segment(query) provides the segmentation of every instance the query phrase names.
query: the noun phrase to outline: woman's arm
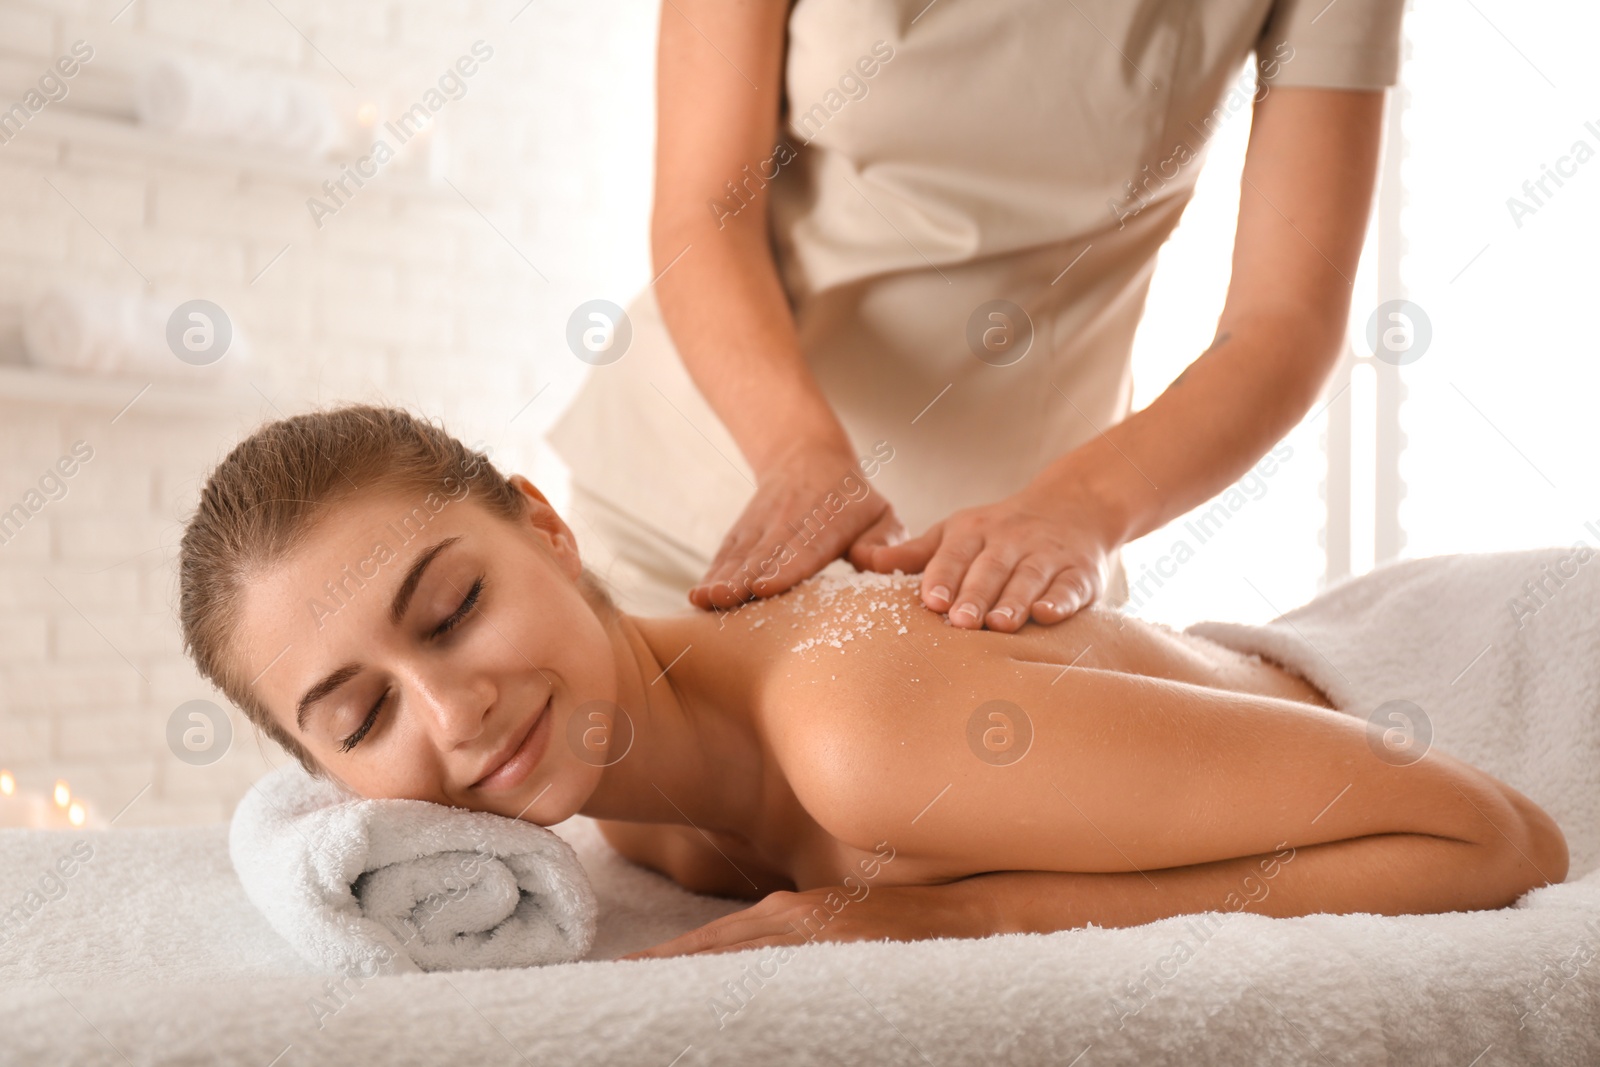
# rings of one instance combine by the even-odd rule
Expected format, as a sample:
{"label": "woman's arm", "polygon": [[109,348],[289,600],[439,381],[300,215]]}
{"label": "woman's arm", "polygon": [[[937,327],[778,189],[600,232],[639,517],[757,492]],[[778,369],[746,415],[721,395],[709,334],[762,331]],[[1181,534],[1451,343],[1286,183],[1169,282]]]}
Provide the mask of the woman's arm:
{"label": "woman's arm", "polygon": [[[917,940],[941,937],[979,938],[1001,933],[1045,933],[1094,925],[1106,928],[1130,927],[1184,914],[1249,912],[1276,917],[1359,912],[1392,915],[1491,909],[1507,906],[1535,887],[1563,880],[1567,867],[1564,841],[1558,833],[1535,833],[1536,853],[1527,855],[1512,847],[1495,848],[1421,835],[1380,835],[1300,848],[1285,846],[1271,853],[1192,866],[1127,873],[992,872],[937,885],[872,886],[866,881],[799,892],[774,892],[757,904],[625,958],[652,958],[799,944],[821,940]],[[1212,932],[1227,918],[1200,924]],[[1521,805],[1539,810],[1517,793]]]}
{"label": "woman's arm", "polygon": [[965,898],[974,922],[991,933],[1046,932],[1087,926],[1129,927],[1180,914],[1247,911],[1265,916],[1290,917],[1316,913],[1397,915],[1492,909],[1508,906],[1534,887],[1562,882],[1568,870],[1563,838],[1534,833],[1532,852],[1524,852],[1510,842],[1467,842],[1425,835],[1389,834],[1353,839],[1192,866],[1125,873],[999,872],[973,876],[947,886]]}
{"label": "woman's arm", "polygon": [[[1021,680],[941,704],[943,713],[913,694],[870,711],[830,701],[834,715],[782,716],[772,723],[788,777],[800,801],[825,829],[847,843],[905,857],[863,867],[841,885],[771,893],[758,903],[627,958],[659,957],[831,940],[906,940],[1137,925],[1181,914],[1248,911],[1277,918],[1319,913],[1413,914],[1504,907],[1535,887],[1562,882],[1569,871],[1566,842],[1557,824],[1530,799],[1491,776],[1436,750],[1405,766],[1388,761],[1369,747],[1363,720],[1308,704],[1089,668],[1061,675],[1054,666],[1013,661]],[[950,715],[951,705],[977,707],[999,696],[1027,709],[1035,735],[1023,759],[997,767],[967,749],[968,714]],[[927,879],[931,859],[951,873]],[[928,885],[892,880],[910,870]]]}
{"label": "woman's arm", "polygon": [[658,48],[658,125],[651,239],[658,303],[686,370],[738,444],[757,476],[780,462],[785,452],[807,445],[850,453],[849,439],[803,359],[787,296],[780,282],[769,241],[767,181],[793,148],[779,149],[777,128],[789,3],[785,0],[664,0]]}
{"label": "woman's arm", "polygon": [[[896,678],[916,666],[909,650],[904,665],[885,657],[882,679],[861,688],[882,698],[868,711],[849,699],[833,701],[802,725],[798,715],[783,715],[773,740],[798,799],[828,832],[859,849],[884,839],[917,862],[894,870],[937,871],[940,882],[993,871],[1133,873],[1259,856],[1284,846],[1300,848],[1393,834],[1393,848],[1441,853],[1438,838],[1471,847],[1457,850],[1488,872],[1504,871],[1515,855],[1528,856],[1552,881],[1564,876],[1564,841],[1549,816],[1497,779],[1435,748],[1404,766],[1371,745],[1364,719],[1294,701],[1080,666],[1064,673],[1052,665],[1013,659],[1002,672],[976,671],[951,679],[949,696],[896,695]],[[1032,739],[1024,757],[1003,766],[981,759],[967,744],[972,711],[999,698],[1031,725]],[[1449,894],[1447,868],[1420,862],[1412,870],[1428,874],[1428,893]],[[1378,892],[1352,874],[1349,892]]]}

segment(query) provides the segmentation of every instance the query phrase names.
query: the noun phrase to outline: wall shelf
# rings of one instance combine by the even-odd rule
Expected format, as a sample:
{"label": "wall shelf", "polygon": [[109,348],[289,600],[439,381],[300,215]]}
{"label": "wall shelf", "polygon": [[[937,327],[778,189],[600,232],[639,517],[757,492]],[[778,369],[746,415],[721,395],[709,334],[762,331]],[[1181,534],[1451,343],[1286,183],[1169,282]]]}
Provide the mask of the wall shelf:
{"label": "wall shelf", "polygon": [[[158,415],[198,415],[229,419],[261,409],[271,409],[271,404],[246,383],[231,382],[218,387],[147,378],[78,375],[26,366],[0,365],[0,409],[23,406],[104,411],[111,417],[131,418]],[[283,407],[294,402],[274,396],[272,389],[263,389],[274,404]]]}
{"label": "wall shelf", "polygon": [[[124,152],[139,160],[153,159],[210,170],[256,176],[320,191],[323,182],[337,177],[345,165],[356,159],[348,153],[319,160],[277,154],[261,149],[186,138],[152,130],[130,120],[54,105],[37,114],[24,129],[22,136],[47,138],[68,146],[76,142],[104,150]],[[449,185],[403,170],[404,161],[396,161],[381,170],[377,186],[392,195],[452,201],[458,197]]]}

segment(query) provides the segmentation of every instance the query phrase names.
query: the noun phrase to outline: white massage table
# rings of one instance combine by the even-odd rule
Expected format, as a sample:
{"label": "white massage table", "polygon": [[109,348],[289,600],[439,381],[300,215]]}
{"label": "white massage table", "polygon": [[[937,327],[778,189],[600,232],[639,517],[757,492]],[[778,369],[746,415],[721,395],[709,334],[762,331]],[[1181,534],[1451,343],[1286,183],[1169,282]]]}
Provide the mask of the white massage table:
{"label": "white massage table", "polygon": [[[600,898],[602,919],[590,961],[518,970],[441,972],[336,982],[303,963],[248,902],[227,858],[226,825],[94,832],[0,830],[0,903],[14,905],[79,838],[93,843],[94,856],[0,948],[0,1061],[7,1064],[492,1065],[589,1063],[672,1064],[1149,1064],[1589,1064],[1600,1063],[1600,959],[1600,928],[1600,873],[1536,891],[1505,911],[1404,917],[1318,916],[1286,920],[1223,913],[1204,924],[1183,916],[1137,928],[956,940],[809,945],[779,968],[764,950],[706,957],[610,962],[744,905],[694,895],[615,856],[586,818],[556,828],[577,848]],[[738,1008],[723,983],[743,981],[745,1005],[719,1028],[712,1000]]]}

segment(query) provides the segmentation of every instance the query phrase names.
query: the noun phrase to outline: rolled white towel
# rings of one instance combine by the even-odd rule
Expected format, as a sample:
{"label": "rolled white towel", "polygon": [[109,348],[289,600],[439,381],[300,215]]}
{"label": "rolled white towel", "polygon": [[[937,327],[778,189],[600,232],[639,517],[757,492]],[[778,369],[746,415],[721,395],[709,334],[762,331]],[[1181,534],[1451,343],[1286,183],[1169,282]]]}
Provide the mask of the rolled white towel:
{"label": "rolled white towel", "polygon": [[236,808],[229,831],[230,856],[247,894],[273,927],[308,960],[339,974],[362,976],[439,970],[521,967],[582,959],[593,943],[598,907],[592,887],[572,848],[551,830],[523,820],[416,800],[367,800],[333,782],[314,779],[293,760],[259,780]]}
{"label": "rolled white towel", "polygon": [[322,158],[337,143],[340,132],[339,122],[326,95],[314,85],[300,79],[259,71],[249,71],[197,57],[168,58],[156,59],[141,72],[137,96],[137,112],[141,123],[159,130],[188,137],[284,151],[301,157]]}
{"label": "rolled white towel", "polygon": [[195,381],[195,367],[216,364],[215,376],[240,375],[250,362],[249,344],[236,319],[203,312],[201,320],[182,315],[177,326],[177,345],[184,347],[186,334],[190,345],[180,359],[168,335],[174,315],[188,301],[152,298],[137,292],[81,286],[58,286],[47,291],[24,312],[23,337],[29,363],[36,366],[73,373],[131,377],[151,377]]}

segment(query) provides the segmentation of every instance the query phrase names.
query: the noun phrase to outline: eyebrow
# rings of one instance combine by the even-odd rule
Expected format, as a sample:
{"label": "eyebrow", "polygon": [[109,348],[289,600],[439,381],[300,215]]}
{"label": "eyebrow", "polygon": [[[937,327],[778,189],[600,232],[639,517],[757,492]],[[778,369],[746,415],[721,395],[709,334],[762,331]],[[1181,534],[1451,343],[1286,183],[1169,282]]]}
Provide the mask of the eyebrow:
{"label": "eyebrow", "polygon": [[459,535],[447,538],[437,543],[421,554],[408,570],[397,589],[390,608],[390,618],[392,623],[397,624],[401,621],[428,565],[445,549],[460,540]]}
{"label": "eyebrow", "polygon": [[[392,623],[398,624],[403,618],[427,567],[442,551],[460,540],[460,536],[452,536],[435,544],[418,556],[409,568],[400,583],[391,602],[389,614]],[[304,734],[306,722],[314,705],[331,694],[359,673],[362,668],[360,664],[348,663],[335,670],[307,690],[296,705],[296,725]]]}
{"label": "eyebrow", "polygon": [[301,698],[297,705],[297,726],[304,734],[307,716],[312,706],[336,690],[361,671],[360,665],[352,663],[344,665],[314,685]]}

